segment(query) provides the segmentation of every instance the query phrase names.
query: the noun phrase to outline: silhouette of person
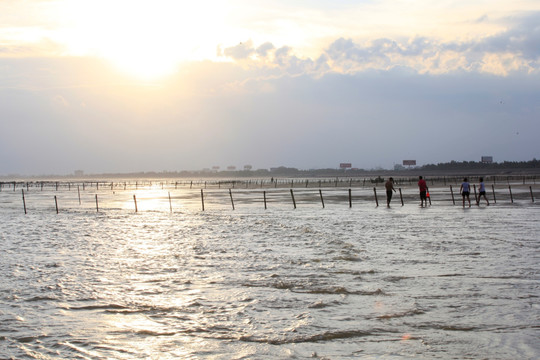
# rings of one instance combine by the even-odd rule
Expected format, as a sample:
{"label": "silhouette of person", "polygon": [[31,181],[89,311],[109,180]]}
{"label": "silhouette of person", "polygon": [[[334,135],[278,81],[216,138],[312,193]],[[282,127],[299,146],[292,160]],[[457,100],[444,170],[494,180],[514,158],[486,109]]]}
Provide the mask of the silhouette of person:
{"label": "silhouette of person", "polygon": [[467,178],[464,178],[463,183],[462,183],[460,188],[460,192],[462,196],[463,207],[465,207],[465,198],[467,198],[469,206],[470,207],[471,207],[470,198],[470,185]]}
{"label": "silhouette of person", "polygon": [[479,185],[479,195],[477,200],[477,204],[479,207],[480,200],[482,196],[483,196],[486,201],[486,202],[489,207],[489,201],[486,195],[484,180],[481,176],[479,179],[480,184]]}
{"label": "silhouette of person", "polygon": [[394,183],[394,181],[392,177],[390,177],[385,184],[387,199],[387,207],[390,207],[390,203],[392,198],[393,192],[396,192],[393,185]]}
{"label": "silhouette of person", "polygon": [[426,181],[424,180],[422,176],[419,176],[418,186],[419,186],[420,195],[421,203],[421,207],[423,207],[425,201],[425,205],[427,208],[427,193],[428,189]]}

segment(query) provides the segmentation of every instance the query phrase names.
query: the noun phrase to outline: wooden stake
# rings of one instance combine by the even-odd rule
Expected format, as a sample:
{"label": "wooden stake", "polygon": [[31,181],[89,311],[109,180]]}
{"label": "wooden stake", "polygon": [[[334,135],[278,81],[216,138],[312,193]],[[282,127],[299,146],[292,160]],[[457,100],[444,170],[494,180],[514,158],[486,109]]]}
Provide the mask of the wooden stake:
{"label": "wooden stake", "polygon": [[266,195],[266,191],[263,191],[264,207],[266,211],[267,208],[267,204]]}
{"label": "wooden stake", "polygon": [[531,199],[534,204],[534,198],[532,188],[532,186],[529,187],[530,191]]}
{"label": "wooden stake", "polygon": [[404,206],[403,195],[402,197],[402,192],[401,188],[399,188],[400,198],[402,206]]}
{"label": "wooden stake", "polygon": [[296,204],[294,195],[293,190],[294,189],[290,189],[290,191],[293,203],[294,209],[296,209]]}
{"label": "wooden stake", "polygon": [[349,207],[352,208],[352,192],[350,188],[348,189],[349,201]]}
{"label": "wooden stake", "polygon": [[509,184],[508,188],[509,186],[509,191],[512,204],[513,202],[513,197],[511,189],[511,187]]}
{"label": "wooden stake", "polygon": [[493,200],[495,204],[496,202],[495,189],[493,184],[492,185]]}
{"label": "wooden stake", "polygon": [[99,195],[95,194],[96,210],[96,212],[99,212],[98,197],[98,196]]}
{"label": "wooden stake", "polygon": [[374,192],[374,194],[377,208],[379,205],[377,196],[376,187],[373,188]]}
{"label": "wooden stake", "polygon": [[25,215],[27,214],[27,210],[25,200],[24,189],[20,189],[22,190],[22,196],[24,211]]}
{"label": "wooden stake", "polygon": [[453,203],[454,206],[455,204],[455,199],[453,191],[452,185],[450,185],[450,189]]}
{"label": "wooden stake", "polygon": [[202,211],[205,211],[204,202],[204,198],[203,189],[201,189],[201,195],[202,207]]}
{"label": "wooden stake", "polygon": [[168,192],[169,203],[170,207],[170,211],[172,214],[172,205],[170,192]]}
{"label": "wooden stake", "polygon": [[138,210],[136,198],[136,195],[134,194],[133,196],[135,208],[135,211],[137,214]]}
{"label": "wooden stake", "polygon": [[325,208],[324,200],[323,198],[322,191],[323,190],[319,189],[319,192],[322,205],[322,208]]}
{"label": "wooden stake", "polygon": [[80,186],[77,186],[78,191],[78,195],[79,205],[81,205],[80,189]]}
{"label": "wooden stake", "polygon": [[57,200],[57,196],[56,195],[54,196],[55,202],[56,211],[57,215],[59,213]]}
{"label": "wooden stake", "polygon": [[229,193],[231,201],[233,211],[234,209],[235,211],[235,208],[233,198],[231,189],[229,189]]}

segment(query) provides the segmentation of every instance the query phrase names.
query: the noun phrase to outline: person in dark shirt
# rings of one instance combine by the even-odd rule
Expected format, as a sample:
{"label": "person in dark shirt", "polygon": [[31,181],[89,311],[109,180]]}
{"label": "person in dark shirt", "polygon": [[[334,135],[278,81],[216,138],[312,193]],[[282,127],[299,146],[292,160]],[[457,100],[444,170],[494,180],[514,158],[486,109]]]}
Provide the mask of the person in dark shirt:
{"label": "person in dark shirt", "polygon": [[469,206],[470,207],[471,207],[470,196],[470,185],[467,178],[464,178],[460,188],[460,192],[462,196],[463,202],[463,207],[465,207],[465,198],[467,198]]}
{"label": "person in dark shirt", "polygon": [[394,182],[392,177],[391,176],[385,184],[386,191],[387,197],[387,207],[390,207],[390,203],[392,198],[393,192],[391,191],[396,192],[396,191],[393,186]]}

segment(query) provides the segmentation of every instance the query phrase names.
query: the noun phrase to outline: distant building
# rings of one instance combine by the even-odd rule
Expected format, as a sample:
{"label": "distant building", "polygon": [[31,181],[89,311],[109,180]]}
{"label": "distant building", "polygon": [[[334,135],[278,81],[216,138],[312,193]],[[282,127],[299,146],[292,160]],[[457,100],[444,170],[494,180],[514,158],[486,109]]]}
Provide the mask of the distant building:
{"label": "distant building", "polygon": [[82,170],[75,170],[74,172],[74,176],[77,177],[83,177],[84,175],[84,171]]}
{"label": "distant building", "polygon": [[252,165],[245,165],[244,168],[245,171],[249,171],[252,170],[253,166],[252,168]]}
{"label": "distant building", "polygon": [[236,166],[229,166],[228,165],[227,170],[232,171],[236,170]]}
{"label": "distant building", "polygon": [[482,156],[481,158],[481,162],[487,164],[493,163],[493,157],[491,156]]}

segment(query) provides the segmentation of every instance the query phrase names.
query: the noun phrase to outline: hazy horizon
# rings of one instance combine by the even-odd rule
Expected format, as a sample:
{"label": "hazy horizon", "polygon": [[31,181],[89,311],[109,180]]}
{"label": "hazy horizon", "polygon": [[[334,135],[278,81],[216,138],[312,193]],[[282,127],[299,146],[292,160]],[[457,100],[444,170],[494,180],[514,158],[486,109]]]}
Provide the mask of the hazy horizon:
{"label": "hazy horizon", "polygon": [[482,156],[493,156],[494,161],[527,161],[540,157],[538,138],[540,127],[540,3],[535,1],[472,3],[459,0],[435,4],[422,1],[310,1],[205,1],[190,3],[170,1],[96,1],[34,0],[23,2],[8,0],[0,3],[0,103],[1,121],[0,150],[4,155],[0,167],[0,176],[10,175],[70,174],[79,169],[88,174],[178,171],[196,171],[204,168],[252,165],[254,170],[283,166],[304,169],[338,168],[341,162],[363,169],[389,169],[407,159],[415,159],[418,165],[454,161],[479,161]]}

